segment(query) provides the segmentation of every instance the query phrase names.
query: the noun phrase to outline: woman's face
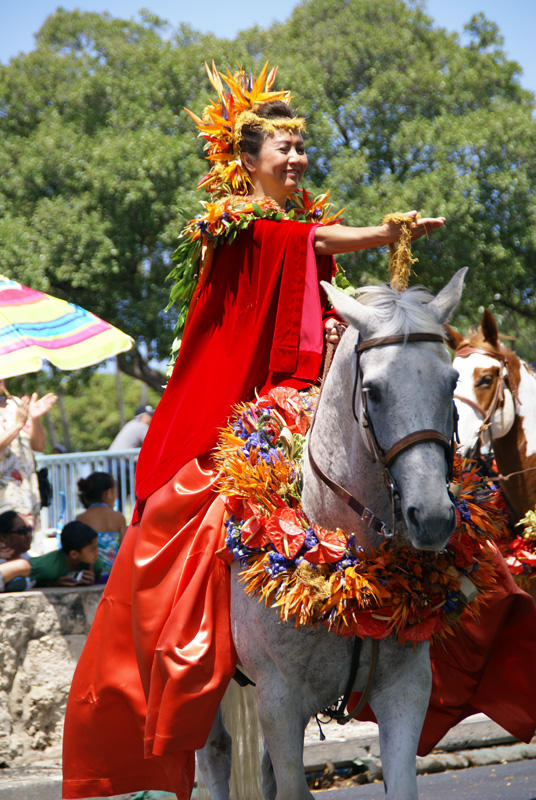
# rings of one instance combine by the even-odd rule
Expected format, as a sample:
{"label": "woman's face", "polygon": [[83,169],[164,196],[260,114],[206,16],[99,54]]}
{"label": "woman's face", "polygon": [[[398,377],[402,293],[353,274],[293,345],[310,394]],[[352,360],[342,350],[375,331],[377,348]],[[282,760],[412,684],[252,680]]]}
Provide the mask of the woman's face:
{"label": "woman's face", "polygon": [[254,193],[257,197],[262,194],[274,198],[281,206],[291,194],[297,190],[307,166],[307,157],[301,135],[289,131],[281,130],[272,135],[266,137],[257,158],[249,160],[247,165],[254,185]]}
{"label": "woman's face", "polygon": [[6,545],[15,551],[15,557],[19,556],[30,548],[32,541],[33,529],[22,516],[19,515],[13,520],[10,531],[2,537]]}

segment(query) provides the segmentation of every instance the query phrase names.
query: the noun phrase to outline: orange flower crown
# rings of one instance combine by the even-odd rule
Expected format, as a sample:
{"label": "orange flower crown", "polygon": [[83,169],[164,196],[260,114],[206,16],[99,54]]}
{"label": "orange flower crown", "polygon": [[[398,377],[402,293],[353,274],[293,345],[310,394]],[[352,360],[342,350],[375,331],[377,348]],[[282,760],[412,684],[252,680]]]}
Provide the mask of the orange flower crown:
{"label": "orange flower crown", "polygon": [[199,135],[207,140],[205,147],[207,160],[212,164],[210,171],[200,180],[198,186],[215,195],[229,193],[246,196],[252,188],[249,176],[241,161],[239,147],[242,129],[246,125],[253,125],[272,135],[279,129],[303,132],[306,121],[302,118],[282,118],[266,119],[257,115],[254,110],[261,104],[274,101],[290,102],[291,94],[288,90],[271,91],[277,72],[277,67],[269,71],[267,61],[256,79],[250,72],[249,77],[240,66],[236,75],[219,73],[212,61],[212,70],[205,64],[209,79],[219,98],[206,106],[201,118],[185,108],[199,130]]}

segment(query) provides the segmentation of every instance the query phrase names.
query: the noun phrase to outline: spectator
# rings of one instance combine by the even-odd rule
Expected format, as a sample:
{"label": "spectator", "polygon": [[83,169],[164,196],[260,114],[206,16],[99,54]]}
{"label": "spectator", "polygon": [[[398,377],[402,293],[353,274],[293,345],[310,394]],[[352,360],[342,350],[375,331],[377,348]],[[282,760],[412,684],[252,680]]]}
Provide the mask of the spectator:
{"label": "spectator", "polygon": [[47,413],[57,400],[56,395],[48,393],[41,398],[34,392],[31,397],[25,396],[20,398],[12,396],[7,389],[4,381],[0,379],[0,510],[15,510],[22,516],[26,524],[35,529],[38,522],[41,505],[33,451],[43,451],[46,443],[45,434],[40,418]]}
{"label": "spectator", "polygon": [[93,472],[86,478],[78,480],[79,498],[86,510],[75,518],[88,525],[98,532],[98,544],[99,556],[103,564],[103,570],[99,578],[99,583],[105,583],[110,573],[111,569],[127,527],[125,518],[121,512],[113,510],[117,496],[117,487],[113,477],[108,472]]}
{"label": "spectator", "polygon": [[61,549],[28,559],[20,558],[0,564],[0,591],[5,591],[11,580],[20,576],[29,577],[38,586],[65,586],[92,585],[101,574],[103,565],[98,556],[98,543],[97,534],[91,527],[80,521],[66,523],[61,533]]}
{"label": "spectator", "polygon": [[135,413],[135,418],[126,423],[121,429],[116,436],[109,447],[110,451],[124,450],[134,448],[140,448],[146,435],[155,409],[149,405],[139,405]]}
{"label": "spectator", "polygon": [[[31,546],[33,530],[16,511],[10,510],[0,514],[0,564],[17,559],[30,560],[27,552]],[[33,588],[34,582],[28,577],[20,576],[12,579],[6,586],[5,590],[10,592],[17,591],[23,591]]]}

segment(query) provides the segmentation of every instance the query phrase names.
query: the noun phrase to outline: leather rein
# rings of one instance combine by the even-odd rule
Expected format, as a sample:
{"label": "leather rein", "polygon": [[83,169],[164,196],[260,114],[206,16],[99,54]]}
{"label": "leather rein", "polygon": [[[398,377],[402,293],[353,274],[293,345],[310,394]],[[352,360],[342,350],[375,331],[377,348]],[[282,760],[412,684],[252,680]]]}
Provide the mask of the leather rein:
{"label": "leather rein", "polygon": [[[363,426],[366,432],[370,448],[375,460],[382,464],[385,483],[390,493],[393,516],[391,528],[358,499],[336,481],[331,478],[322,470],[313,454],[311,445],[316,413],[312,420],[307,451],[311,466],[316,476],[353,510],[366,526],[386,538],[391,538],[395,532],[395,499],[397,495],[396,484],[390,472],[390,466],[401,453],[418,444],[432,441],[440,444],[446,452],[449,469],[448,474],[450,479],[455,448],[455,431],[450,440],[441,432],[430,429],[423,429],[413,432],[402,438],[386,451],[379,445],[367,407],[366,390],[361,389],[361,395],[363,414]],[[362,373],[360,358],[361,353],[374,348],[392,345],[423,342],[445,342],[442,334],[424,333],[412,333],[410,334],[368,339],[357,343],[354,349],[356,356],[356,365],[352,401],[353,415],[358,424],[361,424],[356,412],[356,401],[357,389]]]}
{"label": "leather rein", "polygon": [[[455,447],[456,423],[450,440],[443,434],[432,429],[424,429],[413,432],[402,438],[386,451],[381,448],[377,439],[367,407],[366,391],[361,389],[363,416],[363,426],[366,432],[370,448],[375,460],[382,464],[384,480],[391,497],[392,515],[392,524],[390,528],[366,506],[341,485],[330,477],[321,469],[312,453],[311,441],[316,415],[316,411],[311,424],[307,452],[312,469],[320,480],[356,513],[360,520],[369,528],[386,538],[390,538],[395,534],[398,492],[389,468],[401,453],[418,444],[432,441],[440,444],[446,452],[448,467],[448,481],[451,477]],[[344,713],[349,699],[358,670],[362,640],[358,636],[354,638],[349,677],[343,697],[335,705],[322,710],[322,714],[342,725],[355,718],[363,709],[368,701],[372,690],[379,653],[379,640],[371,639],[371,658],[367,683],[356,706],[350,713]],[[437,342],[444,343],[444,338],[441,334],[425,333],[412,333],[412,334],[375,338],[357,342],[354,349],[356,356],[356,366],[352,398],[352,412],[357,423],[361,424],[356,412],[356,400],[358,383],[362,386],[362,370],[360,362],[361,353],[374,348],[393,345],[422,342]],[[453,402],[455,424],[457,419],[456,409]]]}

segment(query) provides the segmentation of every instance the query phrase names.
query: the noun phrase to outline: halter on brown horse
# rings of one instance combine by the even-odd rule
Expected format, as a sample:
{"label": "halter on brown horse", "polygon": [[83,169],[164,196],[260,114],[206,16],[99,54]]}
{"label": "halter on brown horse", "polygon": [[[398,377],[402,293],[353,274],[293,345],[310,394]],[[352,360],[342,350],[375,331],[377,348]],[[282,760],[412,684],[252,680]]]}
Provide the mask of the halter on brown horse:
{"label": "halter on brown horse", "polygon": [[500,342],[497,324],[491,312],[486,310],[483,315],[479,329],[464,337],[447,325],[448,342],[455,351],[454,364],[460,375],[455,397],[460,417],[459,423],[460,441],[465,454],[473,453],[484,445],[491,445],[499,474],[501,487],[517,521],[536,504],[536,375],[515,353]]}

